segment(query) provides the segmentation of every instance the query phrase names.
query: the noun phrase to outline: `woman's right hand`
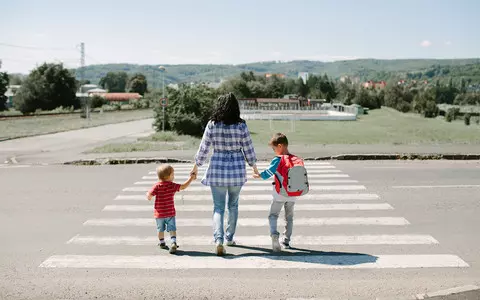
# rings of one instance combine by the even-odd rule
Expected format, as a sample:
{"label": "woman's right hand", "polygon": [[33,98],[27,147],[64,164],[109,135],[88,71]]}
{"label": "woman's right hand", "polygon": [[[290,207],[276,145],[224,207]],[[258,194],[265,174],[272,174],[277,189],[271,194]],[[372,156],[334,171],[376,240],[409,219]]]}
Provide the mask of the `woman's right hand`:
{"label": "woman's right hand", "polygon": [[190,173],[191,176],[194,175],[196,176],[198,173],[198,166],[195,164],[192,169]]}

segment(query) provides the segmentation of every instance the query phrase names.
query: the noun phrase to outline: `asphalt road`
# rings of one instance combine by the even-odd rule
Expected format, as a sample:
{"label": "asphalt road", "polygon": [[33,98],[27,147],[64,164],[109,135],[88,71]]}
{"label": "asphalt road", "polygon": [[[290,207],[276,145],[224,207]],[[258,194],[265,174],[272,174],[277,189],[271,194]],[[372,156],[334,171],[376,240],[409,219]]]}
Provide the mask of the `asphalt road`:
{"label": "asphalt road", "polygon": [[106,125],[84,129],[74,130],[52,134],[48,134],[25,138],[9,140],[0,143],[0,164],[13,157],[19,164],[25,164],[61,163],[70,160],[76,160],[82,152],[93,149],[95,147],[120,140],[124,141],[135,140],[141,136],[147,136],[154,132],[152,126],[153,119],[142,120]]}
{"label": "asphalt road", "polygon": [[[252,224],[266,219],[267,192],[245,189],[240,208],[240,220],[245,223],[236,230],[239,247],[227,249],[230,254],[227,258],[215,258],[210,244],[211,226],[179,226],[178,235],[181,253],[174,257],[156,248],[154,226],[141,226],[141,220],[152,219],[147,202],[132,199],[143,194],[140,190],[149,186],[140,181],[150,181],[155,165],[77,167],[71,166],[0,166],[0,298],[13,299],[144,299],[158,298],[183,299],[265,299],[318,298],[343,299],[408,298],[412,295],[466,285],[480,285],[480,243],[478,229],[480,225],[480,162],[415,161],[411,162],[333,162],[324,170],[319,165],[309,175],[331,176],[311,178],[311,181],[334,180],[330,182],[312,184],[312,196],[297,203],[293,245],[296,249],[273,255],[267,242],[259,239],[253,243],[250,238],[268,235],[267,226]],[[211,212],[202,210],[212,204],[196,182],[177,202],[178,222],[211,218]],[[376,209],[330,210],[340,204],[388,204],[387,210]],[[395,220],[407,220],[406,224],[361,224],[368,219],[377,218],[383,222],[383,216]],[[133,219],[132,223],[122,226],[98,224],[99,220],[122,222]],[[339,216],[351,224],[316,224],[321,220],[338,220]],[[364,241],[366,234],[376,242],[390,235],[390,240],[375,244]],[[339,186],[364,186],[359,190],[334,190]],[[313,240],[313,237],[335,237],[331,243]],[[347,198],[357,194],[371,195],[362,200]],[[420,237],[420,242],[405,242],[405,237]],[[333,191],[321,191],[320,186],[334,186]],[[321,197],[332,194],[339,196],[328,200]],[[300,224],[308,219],[313,220],[313,225]],[[335,180],[352,180],[359,181],[342,183]],[[412,255],[418,260],[407,262]],[[318,204],[327,204],[320,211]],[[189,205],[198,205],[190,212]],[[301,235],[312,239],[300,240]],[[264,185],[251,183],[248,187]],[[330,175],[347,175],[338,178]]]}

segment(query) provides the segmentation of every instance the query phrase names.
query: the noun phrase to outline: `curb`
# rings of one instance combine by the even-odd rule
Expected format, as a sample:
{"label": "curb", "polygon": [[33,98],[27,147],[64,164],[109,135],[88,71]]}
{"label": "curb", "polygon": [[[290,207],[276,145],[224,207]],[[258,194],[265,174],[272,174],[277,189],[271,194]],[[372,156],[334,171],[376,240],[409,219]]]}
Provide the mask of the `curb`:
{"label": "curb", "polygon": [[[480,291],[480,287],[473,285],[466,285],[468,286],[464,286],[456,287],[445,290],[423,294],[419,294],[415,296],[417,300],[428,299],[451,299],[446,297],[456,295],[458,296],[462,296],[460,295],[466,296],[467,293],[472,292]],[[475,298],[462,298],[465,299],[473,299]],[[479,295],[476,295],[475,299],[478,299],[477,296]],[[455,299],[459,299],[461,298],[455,297]]]}
{"label": "curb", "polygon": [[334,156],[314,157],[306,158],[303,160],[480,160],[480,154],[424,154],[408,153],[406,154],[343,154]]}
{"label": "curb", "polygon": [[[480,154],[342,154],[342,155],[315,157],[308,157],[303,160],[308,161],[316,161],[335,160],[344,161],[367,160],[480,160]],[[172,163],[193,163],[193,160],[185,160],[173,158],[105,158],[101,159],[84,159],[62,163],[66,165],[109,165],[132,164]]]}
{"label": "curb", "polygon": [[140,164],[163,163],[193,163],[193,161],[187,160],[183,160],[171,158],[134,158],[114,159],[110,159],[89,159],[79,160],[68,162],[62,163],[65,165],[83,165],[87,166],[100,165],[111,165],[132,164]]}

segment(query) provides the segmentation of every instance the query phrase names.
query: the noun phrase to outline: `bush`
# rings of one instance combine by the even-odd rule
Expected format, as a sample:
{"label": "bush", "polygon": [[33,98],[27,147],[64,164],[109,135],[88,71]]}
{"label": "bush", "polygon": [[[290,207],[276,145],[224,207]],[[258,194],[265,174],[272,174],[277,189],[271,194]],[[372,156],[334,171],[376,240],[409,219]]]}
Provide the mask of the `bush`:
{"label": "bush", "polygon": [[200,137],[203,135],[204,128],[200,119],[196,115],[192,113],[193,114],[178,114],[171,117],[170,124],[172,128],[174,128],[177,133],[183,135],[188,135]]}
{"label": "bush", "polygon": [[90,100],[90,107],[94,109],[95,108],[99,108],[108,103],[107,102],[103,97],[102,97],[98,95],[94,95]]}
{"label": "bush", "polygon": [[[197,86],[182,85],[177,89],[171,89],[167,88],[168,97],[169,101],[168,105],[165,109],[165,130],[169,130],[174,131],[179,134],[186,134],[201,137],[205,127],[212,113],[213,106],[214,102],[217,97],[217,91],[206,86],[201,85]],[[157,131],[162,131],[162,108],[157,100],[154,111],[154,126]]]}
{"label": "bush", "polygon": [[432,100],[431,100],[427,102],[424,110],[424,117],[427,118],[433,118],[437,117],[439,113],[439,109],[437,106],[436,102]]}
{"label": "bush", "polygon": [[470,124],[471,114],[467,113],[468,114],[465,114],[464,118],[464,122],[466,126],[469,126]]}
{"label": "bush", "polygon": [[455,114],[454,109],[450,108],[450,110],[449,108],[446,114],[445,119],[448,122],[452,122],[455,118]]}

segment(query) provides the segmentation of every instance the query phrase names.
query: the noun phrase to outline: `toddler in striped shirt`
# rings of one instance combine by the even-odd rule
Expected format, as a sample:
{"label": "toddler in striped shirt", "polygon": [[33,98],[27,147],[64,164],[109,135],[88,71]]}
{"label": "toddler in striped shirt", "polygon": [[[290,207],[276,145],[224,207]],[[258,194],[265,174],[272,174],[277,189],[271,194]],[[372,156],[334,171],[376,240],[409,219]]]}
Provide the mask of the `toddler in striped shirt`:
{"label": "toddler in striped shirt", "polygon": [[[150,202],[155,195],[154,213],[154,217],[156,221],[160,248],[164,249],[168,249],[171,254],[175,254],[178,247],[176,239],[176,212],[174,202],[174,196],[178,191],[186,189],[196,177],[196,173],[191,173],[189,179],[182,184],[173,183],[174,177],[174,170],[172,166],[165,164],[157,167],[157,174],[159,181],[151,189],[147,194],[147,198]],[[170,233],[171,241],[170,250],[166,245],[164,235],[165,230]]]}

